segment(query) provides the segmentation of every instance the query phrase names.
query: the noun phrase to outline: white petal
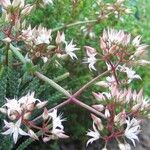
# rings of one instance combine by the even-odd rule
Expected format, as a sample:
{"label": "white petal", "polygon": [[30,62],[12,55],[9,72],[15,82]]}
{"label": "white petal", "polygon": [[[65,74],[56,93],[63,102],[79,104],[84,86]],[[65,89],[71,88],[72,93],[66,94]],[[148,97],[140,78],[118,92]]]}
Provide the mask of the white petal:
{"label": "white petal", "polygon": [[13,134],[13,139],[15,143],[17,143],[18,135],[18,130],[16,130]]}

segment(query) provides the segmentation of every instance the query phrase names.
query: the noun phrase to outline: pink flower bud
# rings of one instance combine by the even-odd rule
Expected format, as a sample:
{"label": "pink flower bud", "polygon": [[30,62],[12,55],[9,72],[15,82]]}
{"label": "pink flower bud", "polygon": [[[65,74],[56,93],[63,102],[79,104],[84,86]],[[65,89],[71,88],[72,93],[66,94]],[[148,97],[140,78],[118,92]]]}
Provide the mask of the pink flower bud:
{"label": "pink flower bud", "polygon": [[43,120],[47,120],[49,116],[47,108],[44,108],[44,111],[42,115]]}
{"label": "pink flower bud", "polygon": [[103,130],[103,127],[101,119],[92,114],[91,115],[91,116],[94,122],[97,126],[100,131]]}
{"label": "pink flower bud", "polygon": [[90,56],[94,54],[96,54],[96,50],[93,48],[89,46],[84,46],[86,50],[87,55]]}
{"label": "pink flower bud", "polygon": [[27,5],[26,5],[24,9],[21,11],[21,15],[25,16],[29,15],[32,10],[34,6],[32,6],[29,4]]}
{"label": "pink flower bud", "polygon": [[97,105],[92,105],[92,107],[101,112],[102,111],[103,111],[105,107],[101,104]]}
{"label": "pink flower bud", "polygon": [[104,98],[103,94],[99,93],[98,94],[94,92],[92,92],[93,96],[99,101],[105,100],[105,96]]}

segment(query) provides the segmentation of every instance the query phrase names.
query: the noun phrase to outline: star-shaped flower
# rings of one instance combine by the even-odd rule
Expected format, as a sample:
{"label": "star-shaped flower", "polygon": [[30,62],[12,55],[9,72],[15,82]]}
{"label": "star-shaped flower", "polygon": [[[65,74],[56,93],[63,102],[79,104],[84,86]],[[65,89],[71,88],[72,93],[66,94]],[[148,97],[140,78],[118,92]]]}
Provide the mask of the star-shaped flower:
{"label": "star-shaped flower", "polygon": [[90,130],[87,132],[87,136],[88,136],[92,137],[87,141],[87,147],[88,145],[88,144],[93,142],[94,141],[99,139],[100,138],[100,134],[98,130],[97,131],[94,121],[93,123],[93,130],[94,131]]}
{"label": "star-shaped flower", "polygon": [[135,140],[139,141],[138,135],[141,131],[140,126],[140,121],[139,121],[134,118],[131,119],[131,121],[129,117],[126,121],[127,127],[126,127],[124,135],[129,139],[131,140],[134,146],[135,146]]}
{"label": "star-shaped flower", "polygon": [[68,54],[72,59],[76,58],[74,59],[78,59],[75,53],[73,52],[75,51],[79,49],[79,48],[74,47],[77,45],[73,44],[73,40],[68,44],[66,41],[65,44],[66,45],[65,50],[66,54]]}
{"label": "star-shaped flower", "polygon": [[89,65],[89,69],[92,70],[92,69],[96,71],[96,70],[95,66],[94,66],[97,60],[95,56],[97,55],[96,50],[93,48],[89,46],[85,46],[87,55],[89,57],[85,58],[83,63],[88,63]]}
{"label": "star-shaped flower", "polygon": [[20,128],[21,124],[21,117],[16,123],[10,122],[6,122],[8,121],[4,120],[5,126],[4,127],[9,129],[4,132],[1,133],[4,135],[10,135],[8,134],[12,135],[13,133],[13,139],[15,143],[17,143],[18,135],[21,134],[19,135],[29,136],[29,134],[24,131]]}

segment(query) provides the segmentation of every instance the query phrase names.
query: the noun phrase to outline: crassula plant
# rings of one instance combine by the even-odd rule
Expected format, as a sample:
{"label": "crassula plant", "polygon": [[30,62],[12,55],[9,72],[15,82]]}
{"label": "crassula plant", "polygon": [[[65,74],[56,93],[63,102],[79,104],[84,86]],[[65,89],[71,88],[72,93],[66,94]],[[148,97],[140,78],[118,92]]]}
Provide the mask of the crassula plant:
{"label": "crassula plant", "polygon": [[[87,146],[97,140],[102,141],[105,143],[103,150],[107,150],[107,144],[112,140],[117,140],[119,148],[122,150],[131,150],[130,144],[132,143],[136,147],[136,142],[141,131],[142,117],[150,117],[150,103],[149,98],[143,95],[143,89],[136,91],[130,85],[133,80],[142,80],[142,78],[134,69],[137,65],[140,66],[149,65],[150,62],[144,58],[148,51],[148,45],[142,43],[142,39],[140,35],[135,37],[123,30],[118,30],[106,27],[97,42],[98,48],[94,48],[87,44],[83,49],[85,53],[86,57],[81,59],[83,60],[83,64],[88,64],[89,70],[95,72],[98,70],[96,64],[102,61],[105,65],[106,71],[94,78],[81,87],[78,91],[73,94],[66,90],[55,82],[38,71],[37,63],[45,64],[49,60],[55,57],[58,57],[65,61],[65,57],[69,56],[72,60],[77,61],[79,59],[76,52],[80,51],[73,40],[68,41],[64,32],[60,32],[59,30],[73,26],[83,24],[98,23],[109,18],[112,15],[118,18],[123,14],[127,14],[131,12],[124,4],[124,0],[118,0],[112,4],[99,1],[97,3],[101,8],[97,15],[97,19],[81,21],[66,25],[53,29],[47,29],[41,25],[33,27],[24,19],[37,8],[53,4],[53,0],[37,0],[32,4],[28,4],[23,0],[0,0],[0,4],[2,8],[2,19],[4,20],[4,24],[1,29],[3,35],[1,41],[5,46],[5,58],[4,63],[8,64],[9,50],[17,57],[15,64],[24,67],[26,72],[33,76],[35,76],[65,95],[68,99],[61,103],[50,109],[46,108],[48,101],[35,98],[34,91],[30,91],[25,95],[21,97],[15,97],[11,99],[7,96],[5,102],[0,109],[1,113],[5,115],[4,124],[4,131],[0,134],[13,136],[13,142],[17,144],[18,136],[26,136],[39,141],[39,137],[45,142],[61,138],[69,138],[69,135],[65,133],[63,123],[63,121],[67,121],[67,118],[63,118],[62,114],[59,115],[57,111],[63,106],[73,103],[88,110],[91,114],[91,118],[93,122],[93,126],[85,133],[89,138],[87,142]],[[81,101],[77,98],[82,92],[95,82],[97,86],[100,86],[103,92],[99,92],[91,91],[91,95],[96,99],[96,103],[90,106]],[[84,33],[92,38],[95,36],[93,32],[89,31],[85,26],[81,26]],[[34,112],[37,111],[42,111],[41,115],[35,117]],[[106,79],[96,82],[96,81],[102,77]],[[52,35],[55,31],[57,34]]]}

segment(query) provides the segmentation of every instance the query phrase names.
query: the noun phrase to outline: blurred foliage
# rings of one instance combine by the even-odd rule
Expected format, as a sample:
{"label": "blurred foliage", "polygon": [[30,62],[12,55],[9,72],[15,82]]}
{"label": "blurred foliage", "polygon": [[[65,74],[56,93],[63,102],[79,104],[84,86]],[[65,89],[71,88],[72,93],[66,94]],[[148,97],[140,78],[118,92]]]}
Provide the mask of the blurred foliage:
{"label": "blurred foliage", "polygon": [[[59,58],[50,60],[43,66],[37,66],[38,70],[48,77],[53,79],[67,72],[71,73],[69,77],[58,82],[62,86],[66,89],[73,93],[79,89],[83,85],[88,81],[98,74],[104,71],[107,68],[102,63],[98,65],[98,72],[91,72],[86,65],[82,63],[82,59],[84,58],[85,54],[83,46],[87,45],[92,46],[99,50],[99,37],[103,29],[107,27],[113,27],[119,29],[123,29],[128,32],[130,32],[134,36],[141,34],[143,38],[143,42],[150,44],[150,0],[127,0],[126,5],[133,10],[133,13],[129,15],[126,15],[119,19],[112,17],[107,20],[102,22],[98,24],[91,24],[86,27],[90,27],[97,37],[95,39],[91,39],[87,36],[83,36],[83,32],[81,30],[81,25],[72,27],[64,30],[67,40],[73,39],[80,49],[78,52],[78,61],[74,61],[69,58],[63,61]],[[5,97],[12,98],[15,96],[19,97],[25,95],[29,91],[35,91],[36,97],[42,100],[48,100],[48,107],[52,107],[65,100],[66,98],[60,93],[48,85],[38,79],[37,78],[25,73],[19,66],[13,66],[12,64],[15,58],[12,56],[11,52],[8,51],[9,62],[5,64],[1,63],[4,59],[1,54],[4,53],[3,45],[0,45],[0,104],[2,106],[5,100]],[[81,20],[97,18],[95,12],[100,9],[95,4],[97,0],[54,0],[54,4],[46,7],[37,9],[33,12],[27,20],[27,22],[33,26],[33,27],[41,24],[48,28],[56,28],[66,24]],[[87,140],[85,135],[88,128],[90,128],[91,124],[89,112],[76,106],[70,105],[60,110],[64,112],[64,117],[67,117],[67,122],[64,122],[66,128],[67,134],[71,136],[71,140],[65,140],[66,143],[71,141],[74,141],[78,139],[85,142]],[[149,93],[150,85],[150,72],[149,67],[143,67],[137,68],[138,73],[140,74],[143,79],[142,81],[133,81],[132,86],[137,89],[143,87],[146,95],[150,96],[150,91]],[[24,144],[29,145],[26,149],[33,148],[32,145],[38,149],[58,149],[58,142],[50,143],[50,145],[46,144],[45,146],[38,142],[34,142],[29,140],[24,142],[18,149],[25,149],[26,146]],[[92,90],[100,91],[101,89],[96,86],[92,86],[81,95],[80,99],[88,104],[96,103],[91,94]],[[0,135],[0,140],[1,144],[0,149],[5,150],[12,149],[12,143],[10,142],[10,138],[3,137]],[[2,117],[0,114],[1,122],[1,129],[2,127]],[[111,2],[114,0],[107,0],[107,2]],[[21,142],[19,140],[17,147]],[[27,140],[23,138],[22,141]],[[54,36],[57,33],[53,33]],[[28,144],[32,143],[31,145]]]}

